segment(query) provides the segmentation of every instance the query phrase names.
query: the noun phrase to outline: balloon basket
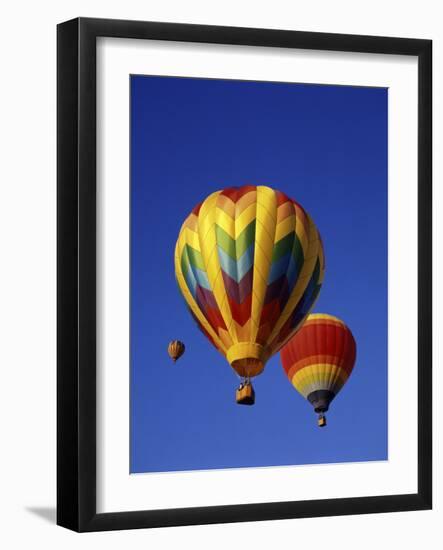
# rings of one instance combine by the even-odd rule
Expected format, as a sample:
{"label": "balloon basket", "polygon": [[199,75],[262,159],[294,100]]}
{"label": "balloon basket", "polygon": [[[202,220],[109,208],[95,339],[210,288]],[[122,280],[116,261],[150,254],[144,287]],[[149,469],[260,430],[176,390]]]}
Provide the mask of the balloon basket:
{"label": "balloon basket", "polygon": [[320,415],[318,418],[318,426],[321,427],[325,427],[327,425],[326,418],[324,415]]}
{"label": "balloon basket", "polygon": [[253,405],[255,402],[255,392],[253,388],[251,383],[242,383],[236,391],[236,400],[237,404],[248,405]]}

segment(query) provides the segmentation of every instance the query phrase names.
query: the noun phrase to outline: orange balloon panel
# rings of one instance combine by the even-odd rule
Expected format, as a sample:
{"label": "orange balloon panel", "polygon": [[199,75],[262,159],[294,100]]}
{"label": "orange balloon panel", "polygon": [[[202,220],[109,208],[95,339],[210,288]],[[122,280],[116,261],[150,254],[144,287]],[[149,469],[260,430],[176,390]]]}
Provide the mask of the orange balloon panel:
{"label": "orange balloon panel", "polygon": [[344,385],[352,371],[356,360],[356,344],[353,336],[346,324],[335,316],[324,314],[310,314],[302,327],[281,350],[280,354],[283,366],[288,378],[297,390],[312,403],[317,412],[323,412],[327,410],[330,403]]}

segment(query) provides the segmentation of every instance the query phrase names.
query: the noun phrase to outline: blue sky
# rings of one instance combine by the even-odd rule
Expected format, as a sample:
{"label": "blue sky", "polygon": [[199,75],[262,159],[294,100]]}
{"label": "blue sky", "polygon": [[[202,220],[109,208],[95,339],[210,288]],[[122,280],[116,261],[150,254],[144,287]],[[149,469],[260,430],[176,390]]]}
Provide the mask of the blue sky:
{"label": "blue sky", "polygon": [[[131,411],[130,472],[147,472],[379,460],[387,460],[387,89],[164,77],[131,76]],[[278,355],[269,360],[264,373],[255,379],[256,403],[253,407],[235,405],[234,393],[238,380],[229,365],[200,332],[189,315],[175,282],[173,256],[175,242],[182,223],[193,207],[214,190],[248,183],[275,187],[300,202],[312,216],[322,236],[326,257],[325,280],[314,311],[334,314],[349,324],[357,343],[357,361],[352,375],[329,409],[327,427],[319,430],[311,405],[300,396],[285,377]],[[173,366],[166,351],[169,340],[183,340],[187,348],[185,355]]]}

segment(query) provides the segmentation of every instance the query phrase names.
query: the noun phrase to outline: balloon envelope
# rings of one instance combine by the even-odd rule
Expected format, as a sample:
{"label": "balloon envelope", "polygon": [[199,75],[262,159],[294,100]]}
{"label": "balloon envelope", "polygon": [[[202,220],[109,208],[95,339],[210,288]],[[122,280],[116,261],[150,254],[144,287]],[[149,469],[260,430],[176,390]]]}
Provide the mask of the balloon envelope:
{"label": "balloon envelope", "polygon": [[310,314],[301,328],[282,349],[280,353],[282,364],[288,378],[300,394],[311,402],[316,412],[321,413],[327,411],[330,403],[345,384],[353,369],[356,357],[356,343],[350,330],[343,321],[331,315],[325,314]]}
{"label": "balloon envelope", "polygon": [[175,249],[175,271],[178,285],[193,316],[206,336],[237,372],[241,376],[251,377],[260,373],[269,357],[278,351],[298,328],[312,307],[320,290],[324,273],[324,260],[322,244],[315,224],[302,207],[283,193],[266,186],[245,186],[238,188],[228,188],[211,194],[192,211],[182,226]]}
{"label": "balloon envelope", "polygon": [[184,354],[185,350],[185,344],[178,340],[174,340],[169,343],[168,348],[168,354],[175,363],[177,359],[178,359]]}

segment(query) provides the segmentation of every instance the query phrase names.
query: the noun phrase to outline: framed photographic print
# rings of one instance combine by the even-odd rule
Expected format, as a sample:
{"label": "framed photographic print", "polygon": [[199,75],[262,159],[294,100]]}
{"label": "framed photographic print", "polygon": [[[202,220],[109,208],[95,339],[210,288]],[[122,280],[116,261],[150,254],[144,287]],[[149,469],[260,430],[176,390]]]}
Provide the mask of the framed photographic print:
{"label": "framed photographic print", "polygon": [[77,531],[90,531],[429,509],[432,501],[431,264],[431,103],[431,41],[425,40],[80,18],[58,26],[58,524]]}

